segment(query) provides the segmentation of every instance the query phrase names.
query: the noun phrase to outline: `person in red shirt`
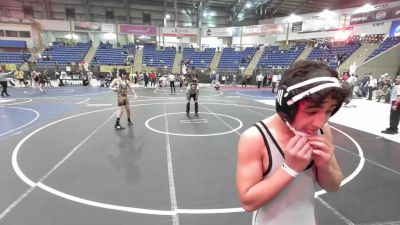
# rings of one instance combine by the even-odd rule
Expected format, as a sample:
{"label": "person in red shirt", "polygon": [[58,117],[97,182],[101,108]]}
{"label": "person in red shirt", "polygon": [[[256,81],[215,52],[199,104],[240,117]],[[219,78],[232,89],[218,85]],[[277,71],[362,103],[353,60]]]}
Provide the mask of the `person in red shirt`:
{"label": "person in red shirt", "polygon": [[150,80],[152,88],[154,85],[155,87],[156,81],[156,75],[154,71],[152,70],[149,76],[150,76]]}
{"label": "person in red shirt", "polygon": [[345,82],[346,82],[349,77],[349,76],[348,72],[344,72],[342,76],[342,81]]}

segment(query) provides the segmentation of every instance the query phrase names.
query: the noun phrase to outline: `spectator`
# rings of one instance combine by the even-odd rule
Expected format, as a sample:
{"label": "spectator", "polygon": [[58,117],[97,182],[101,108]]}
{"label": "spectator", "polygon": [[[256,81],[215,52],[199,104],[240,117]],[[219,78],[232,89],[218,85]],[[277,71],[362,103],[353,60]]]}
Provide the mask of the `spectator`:
{"label": "spectator", "polygon": [[393,87],[391,93],[391,100],[390,98],[391,104],[390,114],[389,121],[389,128],[386,129],[382,131],[381,132],[385,134],[397,134],[398,132],[398,128],[400,117],[400,75],[397,75],[394,86]]}

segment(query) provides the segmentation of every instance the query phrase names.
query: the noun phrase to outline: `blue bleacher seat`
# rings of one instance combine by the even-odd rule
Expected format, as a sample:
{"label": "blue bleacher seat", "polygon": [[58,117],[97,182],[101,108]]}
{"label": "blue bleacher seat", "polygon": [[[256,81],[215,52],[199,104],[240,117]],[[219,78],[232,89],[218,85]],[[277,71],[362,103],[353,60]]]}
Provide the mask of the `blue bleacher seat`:
{"label": "blue bleacher seat", "polygon": [[257,52],[256,48],[251,47],[247,47],[245,50],[241,51],[237,51],[236,52],[234,48],[224,48],[221,55],[217,68],[222,70],[226,69],[230,70],[231,69],[238,69],[241,67],[247,67],[255,53]]}
{"label": "blue bleacher seat", "polygon": [[149,45],[144,46],[143,54],[142,63],[149,67],[161,67],[168,66],[166,67],[171,68],[173,67],[173,63],[175,58],[176,50],[175,48],[167,47],[163,50],[156,50],[155,46]]}
{"label": "blue bleacher seat", "polygon": [[298,56],[302,53],[305,47],[305,45],[293,45],[295,46],[291,46],[288,50],[281,50],[280,51],[279,46],[266,46],[262,55],[257,65],[266,68],[286,68],[296,60]]}
{"label": "blue bleacher seat", "polygon": [[183,56],[182,59],[187,61],[189,62],[189,66],[193,66],[197,68],[208,68],[214,56],[215,50],[215,48],[207,48],[203,50],[205,51],[197,51],[196,52],[194,48],[184,48],[183,52]]}
{"label": "blue bleacher seat", "polygon": [[123,45],[123,47],[121,48],[113,48],[111,44],[100,44],[92,61],[92,64],[107,65],[124,65],[129,54],[135,55],[136,47],[135,45],[131,44]]}
{"label": "blue bleacher seat", "polygon": [[379,45],[377,49],[376,49],[369,55],[365,61],[366,61],[380,54],[390,48],[400,43],[400,37],[388,37]]}
{"label": "blue bleacher seat", "polygon": [[27,52],[0,52],[0,63],[3,64],[15,64],[20,65],[24,63],[25,61],[31,57],[31,54]]}
{"label": "blue bleacher seat", "polygon": [[38,65],[54,65],[57,63],[61,65],[64,65],[69,64],[72,62],[79,62],[83,60],[87,53],[90,47],[90,43],[78,43],[74,46],[66,46],[62,43],[58,42],[53,42],[53,46],[48,48],[42,53],[42,57],[45,56],[51,56],[51,60],[49,61],[45,61],[41,59],[37,60]]}
{"label": "blue bleacher seat", "polygon": [[356,41],[349,44],[345,43],[340,43],[336,45],[334,45],[330,48],[327,48],[315,47],[308,56],[307,60],[318,60],[322,59],[326,61],[331,68],[335,69],[338,67],[338,63],[335,59],[335,55],[341,54],[342,56],[342,63],[362,45],[357,41]]}

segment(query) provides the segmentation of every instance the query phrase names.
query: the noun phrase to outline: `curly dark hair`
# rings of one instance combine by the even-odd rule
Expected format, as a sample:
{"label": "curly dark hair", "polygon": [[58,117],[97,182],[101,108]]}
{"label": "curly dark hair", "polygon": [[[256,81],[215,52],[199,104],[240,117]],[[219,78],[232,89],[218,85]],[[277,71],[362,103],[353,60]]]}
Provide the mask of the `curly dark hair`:
{"label": "curly dark hair", "polygon": [[[323,62],[301,60],[291,65],[288,69],[284,74],[279,84],[278,88],[284,86],[288,87],[293,85],[313,78],[320,77],[331,77],[338,78],[338,73]],[[315,104],[320,104],[329,96],[338,101],[339,106],[342,102],[349,97],[350,93],[348,89],[337,87],[330,87],[317,92],[304,98]],[[297,94],[308,90],[313,87],[320,85],[322,83],[313,83],[303,87],[292,90]]]}
{"label": "curly dark hair", "polygon": [[[338,78],[338,73],[326,64],[322,62],[310,61],[306,61],[302,60],[292,64],[284,74],[278,85],[278,89],[285,89],[291,86],[310,79],[320,77],[329,77]],[[328,87],[311,94],[304,97],[303,100],[308,100],[314,105],[321,105],[326,98],[330,97],[333,99],[337,100],[338,106],[332,114],[333,115],[340,107],[345,100],[352,94],[350,90],[346,88],[338,87]],[[277,111],[283,119],[288,121],[290,123],[292,122],[297,111],[299,100],[293,106],[289,107],[281,107],[281,104],[277,104]],[[324,83],[327,81],[322,81],[320,82],[314,82],[310,84],[291,90],[291,94],[296,95],[309,90],[312,88]]]}

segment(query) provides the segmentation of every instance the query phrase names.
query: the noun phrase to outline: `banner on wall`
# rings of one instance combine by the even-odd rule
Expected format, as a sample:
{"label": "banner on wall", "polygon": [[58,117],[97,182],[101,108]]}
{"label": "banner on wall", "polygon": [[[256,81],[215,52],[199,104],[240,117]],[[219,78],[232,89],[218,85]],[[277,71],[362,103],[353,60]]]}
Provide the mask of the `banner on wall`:
{"label": "banner on wall", "polygon": [[323,32],[340,31],[351,31],[355,28],[351,26],[348,27],[340,28],[323,29],[315,30],[305,30],[297,32],[300,34],[310,33]]}
{"label": "banner on wall", "polygon": [[[304,19],[301,23],[301,31],[310,31],[323,30],[334,29],[342,27],[340,22],[341,18],[340,16],[336,16],[331,18],[327,18],[317,15],[310,18],[306,19]],[[297,24],[298,23],[293,23],[293,25],[292,29],[294,28],[295,24]]]}
{"label": "banner on wall", "polygon": [[248,26],[243,27],[243,36],[256,36],[272,34],[277,34],[284,33],[286,32],[283,24],[266,24],[262,25]]}
{"label": "banner on wall", "polygon": [[236,37],[240,36],[240,27],[227,27],[223,28],[203,28],[202,31],[202,36],[205,37]]}
{"label": "banner on wall", "polygon": [[74,26],[73,26],[75,31],[88,31],[107,32],[115,32],[114,25],[114,24],[95,23],[91,22],[86,22],[74,21]]}
{"label": "banner on wall", "polygon": [[163,27],[162,30],[162,35],[165,36],[180,37],[184,37],[197,36],[198,34],[198,28],[169,28]]}
{"label": "banner on wall", "polygon": [[395,36],[400,37],[400,20],[394,20],[396,21],[392,21],[392,25],[391,26],[389,35],[390,37],[394,37]]}
{"label": "banner on wall", "polygon": [[42,30],[51,31],[70,31],[70,21],[52,20],[44,20],[38,19],[34,21],[38,22],[40,25]]}
{"label": "banner on wall", "polygon": [[119,32],[121,33],[138,35],[155,36],[157,36],[157,28],[153,26],[142,26],[134,25],[122,24],[120,25],[119,26]]}
{"label": "banner on wall", "polygon": [[351,15],[350,21],[350,25],[354,25],[358,24],[374,22],[392,19],[399,18],[400,18],[400,6],[392,8],[380,10],[366,13],[362,13]]}
{"label": "banner on wall", "polygon": [[116,31],[115,30],[114,24],[108,24],[102,23],[101,26],[101,32],[108,32],[112,33]]}

